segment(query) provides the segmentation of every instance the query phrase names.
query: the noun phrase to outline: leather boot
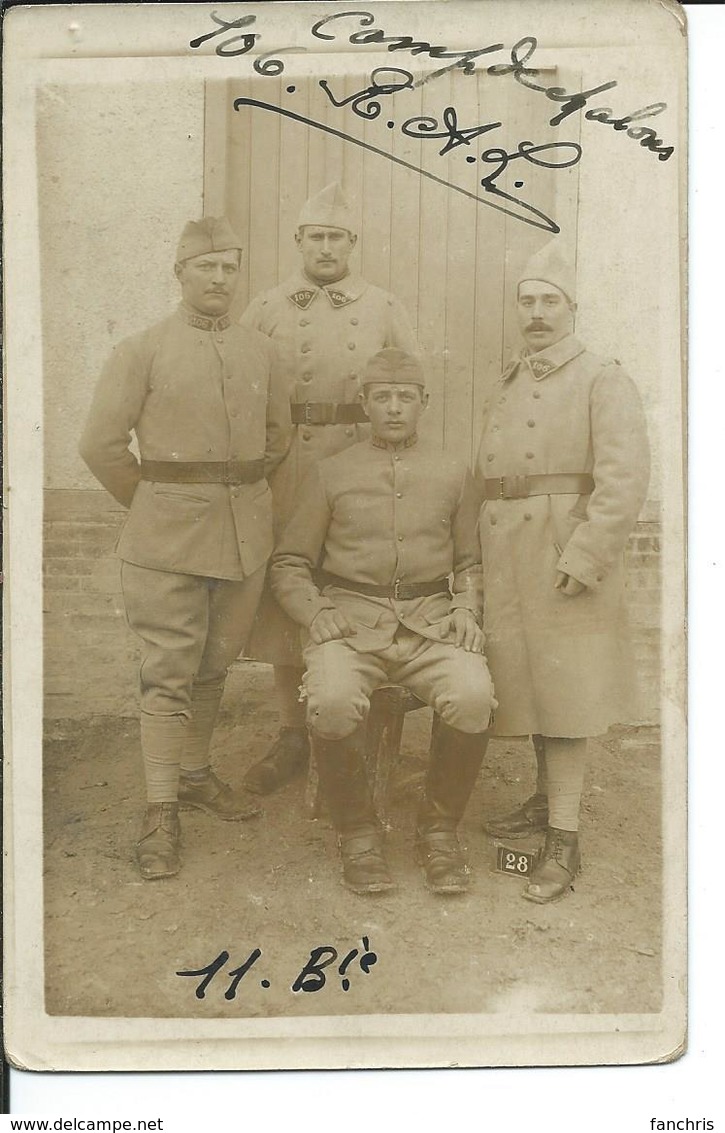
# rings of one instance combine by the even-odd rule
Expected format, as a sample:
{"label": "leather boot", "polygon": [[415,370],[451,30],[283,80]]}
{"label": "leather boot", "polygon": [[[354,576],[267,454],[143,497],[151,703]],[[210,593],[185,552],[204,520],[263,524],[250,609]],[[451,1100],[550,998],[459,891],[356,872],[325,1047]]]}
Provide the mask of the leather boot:
{"label": "leather boot", "polygon": [[316,763],[321,787],[334,825],[338,833],[343,869],[343,884],[354,892],[364,894],[387,892],[395,888],[384,857],[382,832],[374,810],[363,759],[364,741],[364,729],[357,729],[352,735],[338,740],[328,740],[311,733],[312,748]]}
{"label": "leather boot", "polygon": [[424,799],[418,815],[417,832],[417,856],[425,871],[427,888],[438,894],[455,894],[465,892],[469,886],[470,872],[464,853],[457,836],[457,826],[463,815],[482,763],[488,741],[488,732],[477,734],[467,734],[452,728],[436,717],[432,737],[430,761]]}
{"label": "leather boot", "polygon": [[531,875],[527,886],[523,893],[523,897],[534,902],[543,904],[558,900],[569,890],[580,867],[580,856],[577,832],[571,832],[548,827],[544,848],[540,859]]}
{"label": "leather boot", "polygon": [[279,789],[304,771],[308,765],[310,748],[306,727],[282,727],[274,743],[262,759],[253,765],[245,775],[243,783],[246,790],[258,794],[269,794]]}
{"label": "leather boot", "polygon": [[484,824],[484,830],[493,837],[517,839],[545,831],[548,826],[548,796],[536,793],[519,806],[498,818],[492,819]]}
{"label": "leather boot", "polygon": [[151,880],[173,876],[180,871],[180,863],[179,854],[180,828],[178,816],[178,805],[174,803],[149,804],[145,813],[139,840],[136,844],[136,857],[141,875],[144,879]]}

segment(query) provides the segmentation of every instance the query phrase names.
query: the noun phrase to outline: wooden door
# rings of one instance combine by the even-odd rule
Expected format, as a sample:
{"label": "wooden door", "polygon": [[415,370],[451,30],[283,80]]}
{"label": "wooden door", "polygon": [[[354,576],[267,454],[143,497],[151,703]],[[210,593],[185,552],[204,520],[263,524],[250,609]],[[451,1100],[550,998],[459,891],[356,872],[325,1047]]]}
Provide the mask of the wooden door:
{"label": "wooden door", "polygon": [[[289,67],[284,75],[215,82],[207,84],[205,210],[209,214],[226,212],[245,244],[242,285],[236,302],[239,313],[258,291],[273,287],[299,266],[294,237],[298,212],[306,199],[332,181],[340,181],[357,219],[359,240],[355,261],[366,279],[398,295],[417,329],[432,396],[425,426],[449,450],[473,456],[477,442],[481,402],[518,342],[514,313],[515,281],[526,259],[553,235],[501,209],[521,213],[521,208],[484,191],[479,181],[495,171],[495,163],[481,161],[482,153],[496,147],[513,154],[520,143],[578,142],[579,116],[574,114],[556,129],[547,124],[557,105],[511,80],[489,76],[485,69],[469,77],[456,70],[430,82],[378,98],[380,115],[366,120],[348,105],[336,106],[314,76],[290,79]],[[520,159],[511,161],[494,185],[518,200],[528,202],[559,226],[563,251],[574,261],[579,165],[554,169]],[[328,76],[326,82],[336,102],[343,103],[370,85],[373,67],[386,68],[376,74],[378,85],[402,82],[390,69],[395,58],[366,55],[366,68],[355,75]],[[497,122],[502,125],[454,146],[441,156],[447,139],[412,136],[411,118],[423,116],[442,124],[446,108],[454,108],[459,130]],[[577,77],[551,66],[540,72],[539,84],[577,90]],[[283,112],[247,105],[233,109],[237,98],[258,100]]]}

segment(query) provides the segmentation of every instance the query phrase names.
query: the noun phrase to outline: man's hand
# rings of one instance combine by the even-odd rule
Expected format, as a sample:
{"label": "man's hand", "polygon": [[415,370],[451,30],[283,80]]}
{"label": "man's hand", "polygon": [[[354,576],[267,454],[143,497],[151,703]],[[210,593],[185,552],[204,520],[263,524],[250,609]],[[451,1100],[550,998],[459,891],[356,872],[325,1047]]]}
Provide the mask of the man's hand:
{"label": "man's hand", "polygon": [[343,639],[353,635],[357,632],[349,623],[342,613],[335,609],[325,608],[316,615],[309,627],[309,632],[311,640],[316,646],[329,641]]}
{"label": "man's hand", "polygon": [[560,590],[562,594],[572,597],[581,593],[587,589],[585,585],[572,576],[561,571],[557,571],[555,584],[555,588]]}
{"label": "man's hand", "polygon": [[484,636],[472,612],[464,608],[455,609],[449,619],[448,624],[444,631],[445,635],[454,638],[453,644],[457,647],[462,647],[469,652],[483,653]]}

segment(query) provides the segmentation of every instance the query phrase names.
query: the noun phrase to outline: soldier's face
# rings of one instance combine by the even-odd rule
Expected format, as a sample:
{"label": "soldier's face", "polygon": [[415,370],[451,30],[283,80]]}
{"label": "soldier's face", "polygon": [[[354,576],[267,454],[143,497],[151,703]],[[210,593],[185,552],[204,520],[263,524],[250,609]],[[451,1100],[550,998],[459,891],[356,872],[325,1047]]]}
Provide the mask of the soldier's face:
{"label": "soldier's face", "polygon": [[419,386],[412,384],[372,383],[365,386],[363,393],[363,408],[371,423],[373,431],[381,439],[394,443],[400,442],[413,435],[416,430],[419,419],[427,404],[428,397]]}
{"label": "soldier's face", "polygon": [[545,349],[570,334],[573,328],[575,308],[561,291],[553,285],[544,281],[527,280],[520,283],[517,306],[517,314],[520,330],[529,348],[535,352]]}
{"label": "soldier's face", "polygon": [[181,286],[182,299],[187,306],[200,313],[214,317],[225,314],[230,305],[239,280],[239,254],[235,249],[196,256],[175,265],[175,272]]}
{"label": "soldier's face", "polygon": [[322,226],[305,225],[296,233],[295,240],[302,257],[304,270],[309,279],[318,284],[325,284],[335,282],[344,277],[348,270],[348,261],[357,240],[356,236],[344,229]]}

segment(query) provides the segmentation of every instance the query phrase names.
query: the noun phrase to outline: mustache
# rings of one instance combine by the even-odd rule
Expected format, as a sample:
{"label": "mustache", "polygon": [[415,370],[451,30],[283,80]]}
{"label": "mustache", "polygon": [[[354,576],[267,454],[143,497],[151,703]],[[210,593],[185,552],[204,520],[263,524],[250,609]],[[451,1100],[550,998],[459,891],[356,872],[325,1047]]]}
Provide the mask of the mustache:
{"label": "mustache", "polygon": [[534,321],[528,325],[527,330],[535,330],[550,331],[552,330],[551,326],[545,323],[537,321]]}

